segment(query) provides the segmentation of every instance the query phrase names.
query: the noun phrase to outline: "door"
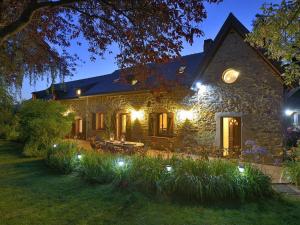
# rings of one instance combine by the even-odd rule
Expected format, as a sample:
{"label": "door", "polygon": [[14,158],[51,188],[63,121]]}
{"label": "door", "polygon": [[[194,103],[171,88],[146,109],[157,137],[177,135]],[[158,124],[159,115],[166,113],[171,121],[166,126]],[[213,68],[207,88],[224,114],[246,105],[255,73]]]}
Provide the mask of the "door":
{"label": "door", "polygon": [[230,151],[239,150],[241,147],[241,118],[239,117],[222,117],[221,119],[222,129],[221,133],[222,139],[222,146],[224,150],[223,155],[226,156],[230,154]]}
{"label": "door", "polygon": [[131,136],[131,122],[130,118],[131,118],[129,113],[121,113],[118,115],[117,122],[117,138],[120,139],[121,139],[122,136],[124,136],[126,140],[130,140]]}

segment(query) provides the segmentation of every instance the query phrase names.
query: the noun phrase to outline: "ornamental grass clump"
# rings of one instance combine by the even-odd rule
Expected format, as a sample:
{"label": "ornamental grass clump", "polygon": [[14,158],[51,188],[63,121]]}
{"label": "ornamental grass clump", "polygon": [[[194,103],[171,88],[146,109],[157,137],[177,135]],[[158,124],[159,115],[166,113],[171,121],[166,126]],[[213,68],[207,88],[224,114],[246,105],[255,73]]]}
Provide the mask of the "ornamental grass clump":
{"label": "ornamental grass clump", "polygon": [[102,183],[108,183],[120,181],[122,176],[123,177],[127,167],[127,160],[123,157],[112,154],[106,153],[86,152],[83,157],[80,164],[80,168],[79,172],[83,178],[91,182]]}
{"label": "ornamental grass clump", "polygon": [[76,144],[72,142],[68,142],[66,141],[58,144],[54,144],[53,146],[48,149],[48,152],[45,160],[46,160],[47,165],[61,172],[61,173],[68,174],[74,171],[79,165],[79,160],[77,156],[80,150]]}
{"label": "ornamental grass clump", "polygon": [[292,183],[294,183],[296,186],[300,186],[300,162],[292,161],[290,162],[286,162],[288,163],[284,164],[284,168],[283,173],[285,178]]}
{"label": "ornamental grass clump", "polygon": [[[76,168],[82,177],[90,182],[105,184],[110,182],[120,188],[125,188],[130,187],[144,192],[194,201],[200,202],[236,200],[243,201],[249,199],[256,199],[270,196],[274,193],[271,188],[270,178],[265,175],[257,169],[247,164],[241,168],[238,167],[237,163],[223,160],[198,160],[179,158],[164,159],[159,157],[155,158],[138,155],[131,156],[117,155],[109,153],[89,152],[85,152],[80,159]],[[62,154],[74,154],[63,150]],[[61,158],[72,161],[72,157]],[[59,166],[63,168],[62,163],[55,163]]]}

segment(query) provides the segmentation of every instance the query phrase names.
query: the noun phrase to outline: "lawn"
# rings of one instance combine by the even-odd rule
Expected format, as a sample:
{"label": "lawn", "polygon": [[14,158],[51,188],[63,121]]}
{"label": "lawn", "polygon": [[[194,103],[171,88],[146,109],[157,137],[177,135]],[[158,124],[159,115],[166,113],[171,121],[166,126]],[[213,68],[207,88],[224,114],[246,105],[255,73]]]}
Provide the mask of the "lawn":
{"label": "lawn", "polygon": [[42,160],[23,157],[20,153],[21,148],[18,144],[0,141],[0,224],[31,225],[51,224],[55,225],[74,224],[95,224],[99,225],[120,224],[134,225],[167,224],[235,224],[297,224],[300,220],[300,201],[289,199],[276,199],[242,204],[232,203],[214,205],[185,203],[172,200],[149,196],[133,191],[116,189],[109,185],[96,185],[88,184],[75,175],[60,175],[47,168]]}

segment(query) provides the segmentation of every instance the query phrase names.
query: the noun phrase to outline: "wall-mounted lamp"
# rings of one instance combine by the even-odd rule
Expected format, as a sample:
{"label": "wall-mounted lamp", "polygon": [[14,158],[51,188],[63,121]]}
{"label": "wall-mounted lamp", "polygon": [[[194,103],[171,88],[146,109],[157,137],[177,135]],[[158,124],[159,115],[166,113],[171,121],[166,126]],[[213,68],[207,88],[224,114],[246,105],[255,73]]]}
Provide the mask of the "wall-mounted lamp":
{"label": "wall-mounted lamp", "polygon": [[294,112],[292,110],[288,109],[285,110],[285,115],[287,116],[291,116]]}
{"label": "wall-mounted lamp", "polygon": [[183,122],[186,120],[193,120],[194,118],[194,112],[192,110],[186,111],[188,110],[181,110],[179,111],[178,112],[178,119]]}
{"label": "wall-mounted lamp", "polygon": [[196,84],[196,88],[198,92],[198,94],[202,94],[206,92],[207,88],[207,87],[200,82],[197,82]]}
{"label": "wall-mounted lamp", "polygon": [[133,121],[136,120],[142,120],[144,117],[144,111],[140,110],[139,111],[133,110],[131,112],[131,117]]}

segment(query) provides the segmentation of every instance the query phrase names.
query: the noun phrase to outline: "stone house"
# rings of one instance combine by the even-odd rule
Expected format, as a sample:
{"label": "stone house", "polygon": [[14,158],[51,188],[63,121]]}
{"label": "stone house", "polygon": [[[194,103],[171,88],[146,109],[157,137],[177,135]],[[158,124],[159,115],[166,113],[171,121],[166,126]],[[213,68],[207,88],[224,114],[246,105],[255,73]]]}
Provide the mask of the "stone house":
{"label": "stone house", "polygon": [[75,112],[76,116],[73,127],[73,135],[84,138],[98,136],[106,138],[113,134],[115,139],[120,139],[124,136],[128,140],[144,142],[154,149],[164,149],[180,151],[188,151],[195,148],[222,149],[225,156],[235,149],[244,149],[246,140],[251,140],[271,151],[273,155],[280,155],[282,150],[282,115],[284,99],[284,87],[279,67],[264,56],[261,51],[252,47],[244,41],[245,35],[249,32],[237,19],[234,15],[230,14],[214,40],[204,40],[204,52],[185,56],[181,58],[162,65],[154,65],[167,82],[174,85],[164,91],[154,91],[150,88],[140,87],[138,80],[132,79],[126,83],[120,81],[120,70],[115,71],[111,74],[57,84],[51,89],[40,91],[33,93],[33,98],[42,99],[54,98],[69,106],[70,111]]}

